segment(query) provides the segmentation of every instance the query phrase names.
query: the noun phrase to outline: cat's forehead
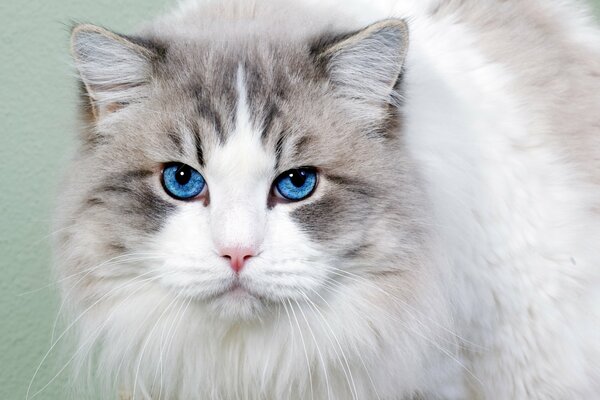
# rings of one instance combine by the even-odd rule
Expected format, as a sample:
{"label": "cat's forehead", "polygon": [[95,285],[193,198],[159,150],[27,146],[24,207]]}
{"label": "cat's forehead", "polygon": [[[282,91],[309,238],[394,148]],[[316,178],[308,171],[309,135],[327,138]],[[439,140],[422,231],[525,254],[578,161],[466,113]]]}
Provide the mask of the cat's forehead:
{"label": "cat's forehead", "polygon": [[317,71],[301,48],[283,48],[273,45],[240,46],[196,43],[176,44],[170,48],[163,64],[158,67],[156,73],[157,90],[151,108],[160,110],[161,131],[169,133],[162,139],[177,142],[178,148],[189,151],[189,147],[195,147],[201,164],[216,152],[222,152],[228,142],[241,139],[242,133],[261,145],[265,151],[271,154],[276,165],[284,158],[291,163],[297,162],[288,159],[306,153],[301,149],[316,143],[310,139],[323,129],[327,129],[331,118],[323,118],[328,109],[323,80],[319,78]]}
{"label": "cat's forehead", "polygon": [[249,101],[244,68],[240,63],[236,71],[235,80],[235,87],[236,99],[233,114],[234,123],[231,131],[217,133],[217,145],[218,151],[213,151],[205,157],[203,156],[202,162],[206,163],[207,169],[222,178],[229,172],[235,171],[233,175],[252,172],[256,175],[268,174],[276,163],[276,157],[266,149],[263,142],[268,131],[269,120],[253,121]]}
{"label": "cat's forehead", "polygon": [[[168,53],[163,62],[157,69],[157,78],[165,84],[166,88],[178,94],[185,94],[196,106],[195,111],[202,117],[209,119],[219,118],[216,124],[234,123],[236,104],[240,96],[240,81],[243,81],[243,88],[253,125],[261,125],[281,109],[286,101],[293,102],[295,98],[301,99],[318,81],[316,70],[303,52],[295,46],[282,46],[266,43],[192,43],[186,42],[169,45]],[[222,130],[225,126],[216,126]],[[223,135],[227,132],[217,132]]]}

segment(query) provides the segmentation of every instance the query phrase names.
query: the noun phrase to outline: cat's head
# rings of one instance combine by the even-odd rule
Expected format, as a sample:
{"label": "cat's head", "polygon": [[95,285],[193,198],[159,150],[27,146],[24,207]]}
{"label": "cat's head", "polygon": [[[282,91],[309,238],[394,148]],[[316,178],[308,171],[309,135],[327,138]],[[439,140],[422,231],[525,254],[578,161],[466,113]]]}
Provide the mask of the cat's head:
{"label": "cat's head", "polygon": [[152,289],[188,299],[219,317],[236,320],[264,317],[275,304],[334,296],[336,288],[355,279],[374,280],[376,276],[400,275],[414,268],[423,240],[416,183],[403,146],[401,104],[403,66],[408,42],[406,23],[392,18],[353,32],[318,32],[308,35],[283,37],[250,28],[184,36],[163,26],[136,37],[122,36],[89,24],[75,27],[71,41],[76,65],[81,78],[86,125],[78,155],[71,169],[60,212],[64,227],[60,244],[63,276],[75,276],[70,285],[90,300],[143,293]]}

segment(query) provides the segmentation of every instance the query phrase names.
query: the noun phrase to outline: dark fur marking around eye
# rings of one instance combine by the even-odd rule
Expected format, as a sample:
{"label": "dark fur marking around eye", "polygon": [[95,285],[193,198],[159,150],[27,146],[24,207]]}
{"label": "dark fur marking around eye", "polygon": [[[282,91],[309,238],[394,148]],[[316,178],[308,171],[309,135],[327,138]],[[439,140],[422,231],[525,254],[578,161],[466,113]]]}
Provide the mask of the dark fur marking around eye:
{"label": "dark fur marking around eye", "polygon": [[97,187],[94,191],[97,193],[129,194],[133,192],[136,185],[144,179],[152,175],[154,173],[149,170],[131,170],[115,174],[106,179],[106,183]]}
{"label": "dark fur marking around eye", "polygon": [[336,230],[340,228],[337,223],[344,220],[338,216],[343,212],[342,202],[335,197],[326,195],[314,202],[302,206],[292,212],[292,217],[298,222],[317,240],[324,241],[330,239],[332,235],[335,235]]}
{"label": "dark fur marking around eye", "polygon": [[152,175],[153,175],[153,171],[149,170],[139,169],[141,170],[130,170],[119,174],[121,178],[122,179],[126,181],[137,180],[146,178]]}
{"label": "dark fur marking around eye", "polygon": [[144,185],[135,192],[134,201],[131,202],[131,212],[136,215],[132,222],[141,229],[147,231],[156,231],[160,229],[165,221],[168,214],[175,210],[175,206],[159,197],[151,188],[146,185]]}
{"label": "dark fur marking around eye", "polygon": [[[363,226],[369,221],[369,208],[364,206],[365,200],[358,198],[337,193],[327,193],[314,202],[310,202],[298,208],[292,212],[292,218],[296,220],[308,234],[318,241],[333,241],[342,236],[346,225],[360,224]],[[352,247],[353,243],[344,243],[344,252],[347,251],[348,246]]]}
{"label": "dark fur marking around eye", "polygon": [[328,174],[327,177],[328,180],[339,186],[343,189],[365,197],[378,197],[379,189],[361,180],[350,177],[339,175],[332,175]]}
{"label": "dark fur marking around eye", "polygon": [[194,144],[196,151],[196,157],[198,162],[200,166],[204,166],[204,151],[202,145],[202,139],[201,134],[200,127],[197,123],[193,124],[191,131],[193,131],[192,132]]}
{"label": "dark fur marking around eye", "polygon": [[[174,210],[175,206],[157,195],[152,187],[143,179],[148,171],[130,171],[123,174],[116,174],[108,178],[105,183],[97,187],[92,191],[93,195],[87,200],[88,209],[94,206],[102,205],[104,210],[109,213],[114,210],[118,210],[119,218],[124,218],[124,223],[144,231],[155,231],[159,229],[166,219],[166,215]],[[117,216],[109,215],[108,219]]]}
{"label": "dark fur marking around eye", "polygon": [[279,168],[284,145],[284,142],[286,138],[286,136],[285,132],[282,132],[279,136],[275,146],[275,154],[276,160],[275,165],[275,169]]}
{"label": "dark fur marking around eye", "polygon": [[120,193],[127,194],[132,192],[132,188],[121,184],[117,184],[111,183],[112,184],[108,184],[102,185],[100,186],[95,189],[95,192],[100,193]]}
{"label": "dark fur marking around eye", "polygon": [[200,166],[204,166],[204,152],[202,146],[201,140],[197,136],[195,145],[196,149],[196,154],[197,160]]}
{"label": "dark fur marking around eye", "polygon": [[145,232],[158,231],[166,220],[166,216],[174,210],[175,206],[159,197],[149,185],[141,184],[136,187],[129,190],[125,195],[104,199],[107,204],[105,208],[110,210],[118,208],[118,214],[124,224],[128,225]]}
{"label": "dark fur marking around eye", "polygon": [[183,154],[184,151],[181,136],[177,132],[169,131],[168,130],[167,135],[167,136],[179,154]]}
{"label": "dark fur marking around eye", "polygon": [[143,183],[145,179],[153,175],[154,171],[143,169],[137,170],[128,170],[110,175],[105,179],[104,183],[95,188],[93,192],[102,193],[106,192],[111,193],[131,193],[138,185]]}

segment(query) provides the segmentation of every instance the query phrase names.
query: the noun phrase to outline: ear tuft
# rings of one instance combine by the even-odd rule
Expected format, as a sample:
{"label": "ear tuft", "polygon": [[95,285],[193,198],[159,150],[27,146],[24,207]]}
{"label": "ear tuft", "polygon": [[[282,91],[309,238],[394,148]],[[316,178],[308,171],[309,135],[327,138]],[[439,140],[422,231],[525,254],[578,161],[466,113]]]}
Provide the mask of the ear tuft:
{"label": "ear tuft", "polygon": [[334,83],[341,95],[371,103],[384,103],[388,104],[394,101],[394,92],[395,86],[401,74],[408,47],[408,26],[404,20],[396,19],[388,19],[371,25],[360,31],[354,33],[341,36],[336,40],[328,40],[327,46],[322,46],[317,55],[318,62],[324,63],[330,80]]}
{"label": "ear tuft", "polygon": [[151,73],[151,62],[156,55],[152,49],[135,43],[130,39],[94,25],[83,24],[75,27],[72,32],[71,47],[76,67],[89,97],[94,115],[97,118],[114,111],[145,96],[146,84],[150,81]]}

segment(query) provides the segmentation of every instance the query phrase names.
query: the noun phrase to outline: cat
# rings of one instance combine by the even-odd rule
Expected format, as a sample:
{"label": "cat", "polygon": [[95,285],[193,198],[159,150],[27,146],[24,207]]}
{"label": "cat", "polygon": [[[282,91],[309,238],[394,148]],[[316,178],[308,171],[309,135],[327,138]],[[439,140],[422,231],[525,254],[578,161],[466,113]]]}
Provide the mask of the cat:
{"label": "cat", "polygon": [[410,0],[367,2],[225,0],[188,2],[143,27],[134,35],[123,35],[86,23],[72,30],[72,53],[82,86],[80,144],[67,174],[56,215],[59,233],[55,248],[64,306],[70,317],[67,329],[79,337],[72,364],[83,387],[103,398],[162,399],[329,399],[591,399],[600,397],[600,35],[583,4],[564,0]]}

